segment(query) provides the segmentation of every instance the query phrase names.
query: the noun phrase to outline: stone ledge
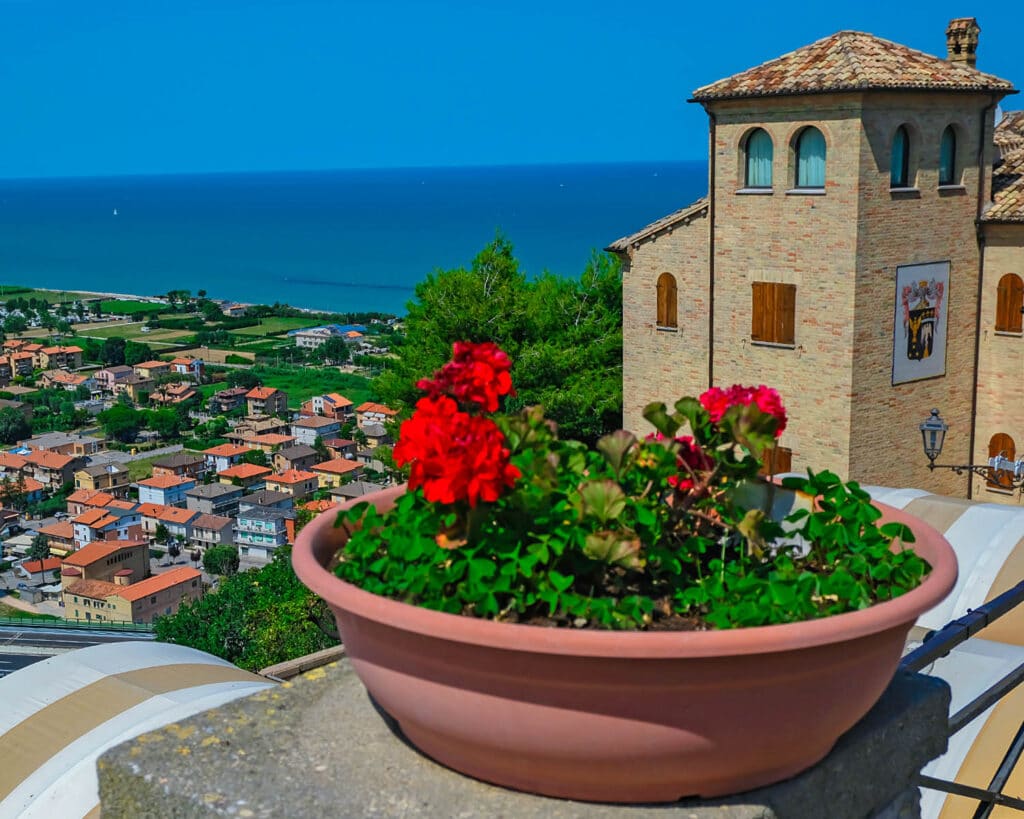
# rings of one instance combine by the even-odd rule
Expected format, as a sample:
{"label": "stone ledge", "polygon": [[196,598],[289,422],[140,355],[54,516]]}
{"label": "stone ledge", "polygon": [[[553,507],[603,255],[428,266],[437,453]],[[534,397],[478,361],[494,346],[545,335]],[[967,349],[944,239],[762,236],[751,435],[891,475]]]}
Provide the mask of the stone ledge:
{"label": "stone ledge", "polygon": [[661,819],[796,819],[827,815],[832,819],[910,819],[919,815],[913,779],[922,766],[945,751],[949,688],[942,680],[917,674],[897,676],[873,710],[838,742],[832,753],[818,765],[793,779],[727,799],[682,802],[666,806],[620,806],[585,804],[518,793],[466,778],[432,762],[395,735],[374,707],[346,659],[279,687],[232,703],[130,741],[108,751],[98,762],[103,819],[238,817],[480,817],[509,816],[542,819],[590,819],[594,817],[657,817]]}

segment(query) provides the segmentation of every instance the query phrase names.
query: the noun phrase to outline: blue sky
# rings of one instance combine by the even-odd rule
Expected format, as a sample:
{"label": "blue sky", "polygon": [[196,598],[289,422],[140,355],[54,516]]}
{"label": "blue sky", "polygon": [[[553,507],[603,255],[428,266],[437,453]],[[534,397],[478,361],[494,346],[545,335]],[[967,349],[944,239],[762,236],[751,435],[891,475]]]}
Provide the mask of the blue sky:
{"label": "blue sky", "polygon": [[[803,3],[788,14],[769,18],[752,11],[766,4],[518,0],[514,3],[390,0],[0,0],[0,178],[23,177],[360,167],[472,165],[705,158],[707,139],[704,111],[685,102],[693,89],[843,29],[864,30],[937,55],[945,53],[944,29],[949,18],[974,14],[982,27],[978,67],[1024,86],[1017,27],[1005,24],[1006,4],[909,0],[894,2]],[[1024,108],[1019,96],[1009,98],[1004,107]]]}

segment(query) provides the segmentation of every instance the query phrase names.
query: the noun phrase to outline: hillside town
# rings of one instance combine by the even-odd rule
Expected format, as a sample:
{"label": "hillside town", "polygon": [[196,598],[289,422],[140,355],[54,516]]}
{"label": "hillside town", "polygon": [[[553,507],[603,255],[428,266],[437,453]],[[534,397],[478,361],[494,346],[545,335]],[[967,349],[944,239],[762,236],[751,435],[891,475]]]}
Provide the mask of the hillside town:
{"label": "hillside town", "polygon": [[[100,351],[89,333],[99,317],[85,308],[67,311],[10,301],[4,309],[4,326],[25,335],[8,334],[0,354],[0,493],[3,546],[0,600],[10,609],[86,622],[148,624],[202,595],[218,578],[206,560],[212,549],[219,572],[225,557],[231,570],[265,566],[279,549],[295,540],[296,522],[390,483],[391,426],[397,411],[370,400],[354,400],[337,391],[293,393],[259,381],[257,357],[230,366],[225,350],[180,351],[181,345],[138,345],[137,361],[124,364],[124,345],[111,344],[111,328],[123,328],[127,337],[155,334],[156,312],[179,306],[187,318],[205,308],[204,326],[219,318],[207,306],[181,298],[143,301],[150,318],[112,313]],[[276,344],[309,356],[326,346],[337,360],[389,352],[363,325],[316,324],[299,318],[300,329],[282,321]],[[216,306],[237,328],[249,305],[223,303]],[[77,337],[40,335],[63,321]],[[348,377],[365,396],[364,378],[349,364]],[[318,374],[325,385],[344,368],[326,366]],[[300,363],[279,364],[272,372],[303,369]],[[103,352],[112,352],[121,363],[104,363]]]}

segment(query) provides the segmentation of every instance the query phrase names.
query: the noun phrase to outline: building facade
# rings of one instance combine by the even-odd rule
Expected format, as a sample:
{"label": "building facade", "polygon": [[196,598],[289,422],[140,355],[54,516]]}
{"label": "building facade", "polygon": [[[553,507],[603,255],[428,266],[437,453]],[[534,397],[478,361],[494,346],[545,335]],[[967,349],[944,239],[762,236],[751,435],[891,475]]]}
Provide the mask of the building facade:
{"label": "building facade", "polygon": [[[840,32],[775,60],[696,90],[692,98],[708,111],[710,127],[709,195],[610,245],[623,261],[624,420],[626,428],[648,431],[642,412],[647,403],[699,394],[712,385],[763,383],[779,388],[790,418],[774,458],[777,471],[827,468],[851,479],[894,486],[907,485],[953,495],[968,492],[966,479],[946,471],[929,472],[916,425],[936,406],[952,428],[942,460],[961,464],[988,458],[990,436],[1010,420],[999,415],[995,393],[1004,394],[995,370],[1007,363],[991,323],[1002,276],[1024,274],[1024,242],[1010,237],[1001,261],[988,241],[1018,228],[992,219],[1006,190],[999,187],[1004,160],[995,151],[996,104],[1014,90],[1010,82],[976,70],[975,57],[979,28],[971,18],[950,23],[945,60],[859,32]],[[1024,220],[1021,199],[1002,219]]]}

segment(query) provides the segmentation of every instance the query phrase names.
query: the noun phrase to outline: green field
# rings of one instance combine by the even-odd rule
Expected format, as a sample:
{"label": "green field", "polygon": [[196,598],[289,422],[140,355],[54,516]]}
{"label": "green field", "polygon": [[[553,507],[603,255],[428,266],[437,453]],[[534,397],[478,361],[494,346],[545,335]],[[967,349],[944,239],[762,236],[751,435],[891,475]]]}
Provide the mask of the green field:
{"label": "green field", "polygon": [[33,298],[42,299],[52,303],[58,303],[63,301],[70,302],[80,299],[95,298],[95,294],[67,291],[60,291],[40,290],[19,285],[0,284],[0,301],[5,302],[12,298],[20,298],[29,299]]}
{"label": "green field", "polygon": [[101,302],[101,308],[104,313],[109,313],[117,315],[129,315],[135,313],[151,313],[156,314],[166,311],[166,305],[130,300],[105,300]]}
{"label": "green field", "polygon": [[271,386],[282,390],[288,394],[289,407],[296,408],[314,395],[338,392],[351,400],[358,405],[372,398],[369,379],[359,375],[341,372],[333,368],[255,366],[251,371],[258,376],[266,386]]}
{"label": "green field", "polygon": [[96,338],[123,338],[148,343],[161,341],[166,342],[184,339],[193,335],[191,331],[157,328],[142,333],[141,329],[144,325],[140,323],[120,324],[82,330],[79,335]]}
{"label": "green field", "polygon": [[42,614],[30,612],[1,603],[0,604],[0,617],[52,620],[58,620],[59,618],[52,615]]}
{"label": "green field", "polygon": [[164,455],[157,455],[130,461],[127,464],[129,471],[129,477],[132,482],[147,478],[152,476],[152,462],[168,456]]}
{"label": "green field", "polygon": [[321,323],[312,318],[292,317],[272,317],[259,319],[259,325],[231,330],[231,334],[246,336],[266,336],[282,334],[292,330],[317,326]]}

